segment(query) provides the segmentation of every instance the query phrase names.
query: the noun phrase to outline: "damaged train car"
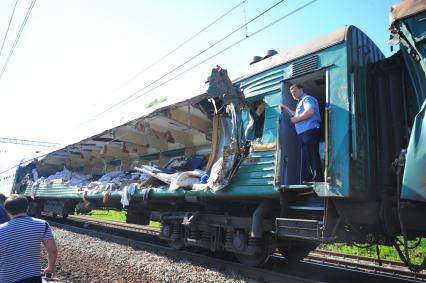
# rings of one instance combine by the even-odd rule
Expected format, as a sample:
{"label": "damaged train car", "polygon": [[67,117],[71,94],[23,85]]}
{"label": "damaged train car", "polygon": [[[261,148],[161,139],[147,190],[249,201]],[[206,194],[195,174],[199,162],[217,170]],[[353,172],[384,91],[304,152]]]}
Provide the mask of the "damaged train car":
{"label": "damaged train car", "polygon": [[[51,153],[19,167],[14,177],[13,192],[26,195],[31,201],[30,212],[35,215],[46,212],[64,216],[95,207],[126,209],[128,223],[147,224],[151,218],[162,222],[161,236],[175,248],[190,246],[234,253],[241,262],[250,265],[262,265],[277,248],[288,260],[299,260],[320,243],[360,243],[394,245],[407,265],[413,270],[424,270],[425,264],[414,266],[396,238],[402,234],[403,243],[426,235],[426,221],[420,221],[416,215],[426,214],[426,188],[424,180],[426,166],[425,123],[426,70],[425,51],[425,3],[421,1],[405,1],[392,8],[391,36],[401,49],[387,59],[372,41],[356,27],[348,26],[279,54],[270,53],[260,60],[252,63],[246,72],[231,82],[225,70],[218,67],[213,70],[205,93],[177,103],[159,108],[149,114]],[[280,103],[285,103],[295,108],[295,101],[290,97],[289,86],[296,83],[302,84],[306,92],[316,97],[320,105],[322,121],[322,138],[320,152],[325,178],[324,182],[305,183],[301,178],[301,158],[299,141],[289,116],[280,112]]]}

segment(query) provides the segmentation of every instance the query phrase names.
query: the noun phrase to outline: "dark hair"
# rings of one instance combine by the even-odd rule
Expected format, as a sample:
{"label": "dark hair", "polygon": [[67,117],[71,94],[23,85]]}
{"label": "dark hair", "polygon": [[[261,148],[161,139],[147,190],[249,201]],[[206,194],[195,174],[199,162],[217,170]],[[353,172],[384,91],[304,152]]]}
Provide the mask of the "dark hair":
{"label": "dark hair", "polygon": [[6,198],[7,197],[3,194],[0,194],[0,202],[5,202]]}
{"label": "dark hair", "polygon": [[292,84],[290,87],[290,89],[296,87],[299,89],[303,89],[303,86],[300,84]]}
{"label": "dark hair", "polygon": [[28,201],[26,197],[19,195],[15,194],[11,194],[5,203],[4,208],[7,212],[13,216],[22,213],[26,213],[28,209]]}

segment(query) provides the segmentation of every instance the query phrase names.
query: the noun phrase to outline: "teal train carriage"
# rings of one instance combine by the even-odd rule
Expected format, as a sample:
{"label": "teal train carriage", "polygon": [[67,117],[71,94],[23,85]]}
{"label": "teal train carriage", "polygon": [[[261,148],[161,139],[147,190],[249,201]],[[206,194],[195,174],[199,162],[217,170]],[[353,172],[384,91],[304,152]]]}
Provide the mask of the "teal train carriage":
{"label": "teal train carriage", "polygon": [[[425,155],[425,83],[425,3],[406,1],[392,8],[391,40],[401,49],[394,55],[386,59],[375,44],[361,31],[353,26],[348,26],[282,53],[270,52],[264,57],[256,57],[246,72],[231,82],[225,70],[217,67],[208,79],[208,92],[174,104],[158,107],[149,114],[59,150],[17,168],[13,192],[26,195],[31,201],[31,214],[46,212],[66,216],[77,211],[86,212],[95,207],[126,208],[128,223],[147,224],[151,218],[162,223],[161,236],[175,248],[193,246],[234,253],[241,262],[250,265],[262,265],[277,248],[289,260],[299,260],[320,243],[358,243],[395,245],[403,259],[413,271],[426,267],[411,264],[407,255],[399,245],[397,236],[401,235],[407,250],[407,241],[426,235],[426,224],[415,215],[426,214]],[[320,152],[325,178],[324,182],[305,183],[301,178],[301,154],[297,136],[288,116],[280,112],[280,103],[296,107],[289,93],[289,85],[301,83],[305,91],[318,99],[322,119]]]}

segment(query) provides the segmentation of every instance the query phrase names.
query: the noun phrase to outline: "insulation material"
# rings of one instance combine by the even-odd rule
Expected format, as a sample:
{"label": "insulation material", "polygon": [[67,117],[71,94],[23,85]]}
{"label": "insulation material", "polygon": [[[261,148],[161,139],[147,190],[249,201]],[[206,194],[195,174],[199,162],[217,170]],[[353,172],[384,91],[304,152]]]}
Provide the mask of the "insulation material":
{"label": "insulation material", "polygon": [[153,172],[152,168],[153,168],[152,166],[148,166],[142,165],[142,167],[135,167],[134,169],[138,171],[142,172],[151,176],[167,184],[170,184],[171,180],[171,176],[172,174],[167,173],[163,173],[159,171],[157,173]]}
{"label": "insulation material", "polygon": [[200,182],[200,177],[204,175],[206,173],[203,171],[199,170],[196,170],[192,171],[188,171],[180,173],[171,177],[170,190],[175,190],[178,188],[187,188],[192,189],[194,184],[199,184]]}
{"label": "insulation material", "polygon": [[124,207],[129,205],[131,197],[136,191],[138,189],[137,184],[132,183],[124,187],[121,193],[121,197],[122,195],[120,202],[123,206],[124,209]]}

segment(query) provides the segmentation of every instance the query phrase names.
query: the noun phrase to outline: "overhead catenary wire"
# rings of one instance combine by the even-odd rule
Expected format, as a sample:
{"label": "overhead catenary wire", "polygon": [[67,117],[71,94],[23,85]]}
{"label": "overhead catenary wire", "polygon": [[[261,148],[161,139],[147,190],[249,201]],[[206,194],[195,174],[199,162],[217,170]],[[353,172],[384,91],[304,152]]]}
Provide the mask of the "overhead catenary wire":
{"label": "overhead catenary wire", "polygon": [[24,19],[19,30],[11,49],[5,61],[2,69],[0,72],[0,80],[1,80],[12,55],[15,49],[20,37],[27,22],[33,8],[36,2],[36,0],[32,0],[32,1]]}
{"label": "overhead catenary wire", "polygon": [[210,45],[206,48],[190,58],[185,61],[171,70],[162,75],[150,83],[146,85],[142,88],[123,99],[113,105],[93,116],[81,124],[84,124],[110,111],[111,110],[115,109],[133,97],[140,92],[148,88],[162,79],[167,76],[174,72],[201,55],[214,47],[237,32],[245,27],[252,22],[256,20],[280,4],[286,0],[281,0],[276,3],[265,10],[247,22],[235,29],[231,32],[217,41]]}
{"label": "overhead catenary wire", "polygon": [[10,138],[0,137],[0,143],[5,143],[21,145],[39,146],[44,147],[54,147],[60,145],[59,143],[31,140],[18,139]]}
{"label": "overhead catenary wire", "polygon": [[11,16],[9,21],[8,26],[6,30],[6,32],[3,40],[2,45],[0,49],[0,58],[5,44],[10,27],[11,24],[13,19],[17,4],[18,4],[18,0],[16,0],[15,3]]}
{"label": "overhead catenary wire", "polygon": [[116,91],[120,89],[141,75],[156,65],[161,62],[172,54],[191,41],[206,30],[228,15],[236,9],[247,1],[248,0],[244,0],[239,3],[217,18],[200,30],[179,44],[174,48],[151,64],[138,73],[118,87],[115,91]]}
{"label": "overhead catenary wire", "polygon": [[[191,70],[195,68],[209,60],[246,40],[267,29],[275,24],[292,15],[318,1],[319,0],[311,0],[305,4],[295,9],[281,17],[273,21],[252,33],[237,41],[216,53],[203,60],[182,72],[178,74],[166,81],[150,89],[129,101],[126,103],[129,103],[152,91],[173,80]],[[47,156],[50,152],[36,157],[34,158],[37,159]],[[0,173],[0,174],[12,169],[17,166],[14,166],[10,168]],[[21,162],[21,164],[29,161],[35,159],[32,158],[25,161]],[[121,138],[121,136],[116,138],[117,139]],[[137,93],[141,91],[139,90]]]}
{"label": "overhead catenary wire", "polygon": [[51,153],[51,152],[47,153],[44,153],[28,159],[23,158],[19,164],[15,165],[12,166],[7,169],[4,170],[0,172],[0,174],[6,173],[7,172],[21,165],[22,164],[24,164],[36,159],[39,160],[39,159],[44,157]]}
{"label": "overhead catenary wire", "polygon": [[[261,32],[288,17],[303,9],[319,0],[312,0],[297,8],[283,16],[275,20],[259,29],[252,33],[247,35],[243,38],[235,42],[216,53],[203,60],[171,78],[152,88],[144,92],[128,101],[124,104],[117,108],[120,108],[151,92],[158,88],[175,79],[204,63],[209,60],[217,56],[235,46]],[[143,88],[132,94],[132,96],[138,93],[145,89]]]}

